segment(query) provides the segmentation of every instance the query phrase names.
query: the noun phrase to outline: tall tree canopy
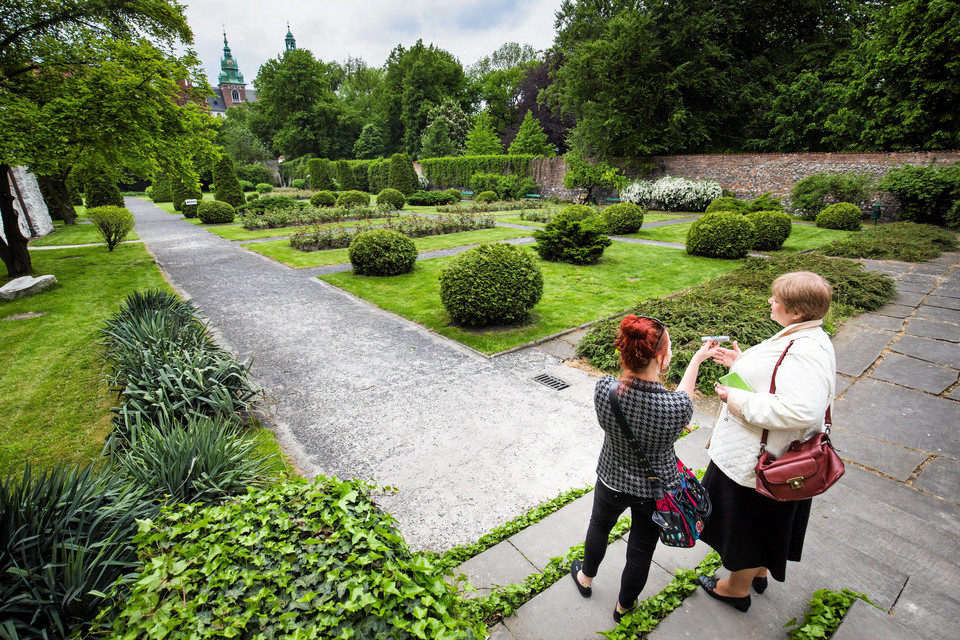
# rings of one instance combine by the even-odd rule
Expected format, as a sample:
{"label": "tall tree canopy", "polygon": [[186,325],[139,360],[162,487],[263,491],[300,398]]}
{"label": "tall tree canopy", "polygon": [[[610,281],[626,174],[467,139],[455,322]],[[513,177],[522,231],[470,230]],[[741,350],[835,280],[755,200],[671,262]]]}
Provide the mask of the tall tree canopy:
{"label": "tall tree canopy", "polygon": [[[491,119],[496,130],[500,132],[519,122],[517,107],[519,95],[518,88],[529,68],[539,63],[541,53],[528,44],[521,45],[515,42],[506,42],[490,55],[486,56],[470,66],[467,72],[471,82],[475,85],[477,93]],[[524,117],[520,112],[519,117]]]}

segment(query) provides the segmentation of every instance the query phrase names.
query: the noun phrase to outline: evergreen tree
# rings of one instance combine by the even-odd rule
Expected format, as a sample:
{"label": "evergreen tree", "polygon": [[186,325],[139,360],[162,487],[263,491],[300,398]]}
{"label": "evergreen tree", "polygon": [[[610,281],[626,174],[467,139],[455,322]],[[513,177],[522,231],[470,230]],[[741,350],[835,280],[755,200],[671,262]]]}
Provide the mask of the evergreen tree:
{"label": "evergreen tree", "polygon": [[392,156],[390,162],[388,187],[395,189],[407,196],[416,191],[419,185],[410,157],[404,153],[397,153]]}
{"label": "evergreen tree", "polygon": [[170,202],[173,200],[172,185],[170,175],[163,173],[157,173],[154,179],[151,192],[151,198],[156,203]]}
{"label": "evergreen tree", "polygon": [[353,148],[355,158],[360,159],[371,159],[382,155],[384,151],[385,141],[383,133],[381,128],[374,124],[365,124]]}
{"label": "evergreen tree", "polygon": [[543,130],[538,121],[533,117],[532,112],[528,110],[523,120],[516,137],[510,146],[508,153],[512,155],[526,154],[551,157],[555,155],[554,150],[548,143],[547,135]]}
{"label": "evergreen tree", "polygon": [[475,125],[467,137],[467,155],[475,156],[478,155],[499,155],[503,153],[503,147],[494,129],[491,121],[488,115],[484,112],[478,117]]}
{"label": "evergreen tree", "polygon": [[314,158],[309,160],[308,165],[310,184],[311,190],[333,190],[334,186],[329,167],[329,160],[322,158]]}
{"label": "evergreen tree", "polygon": [[123,198],[116,184],[111,180],[104,176],[100,176],[88,181],[85,187],[85,205],[87,209],[105,206],[111,206],[124,207]]}
{"label": "evergreen tree", "polygon": [[228,203],[235,207],[244,204],[244,197],[242,188],[237,177],[233,161],[229,156],[224,154],[216,163],[213,170],[213,184],[215,191],[215,200]]}
{"label": "evergreen tree", "polygon": [[436,118],[427,128],[424,132],[420,157],[424,158],[448,157],[456,155],[456,148],[450,137],[449,130],[449,126],[446,120],[442,118]]}
{"label": "evergreen tree", "polygon": [[354,190],[356,189],[356,181],[352,170],[346,160],[342,159],[337,162],[337,179],[339,183],[339,187],[341,191]]}
{"label": "evergreen tree", "polygon": [[175,211],[182,211],[185,199],[195,199],[199,201],[203,197],[198,178],[195,173],[194,172],[182,179],[173,179],[172,199]]}

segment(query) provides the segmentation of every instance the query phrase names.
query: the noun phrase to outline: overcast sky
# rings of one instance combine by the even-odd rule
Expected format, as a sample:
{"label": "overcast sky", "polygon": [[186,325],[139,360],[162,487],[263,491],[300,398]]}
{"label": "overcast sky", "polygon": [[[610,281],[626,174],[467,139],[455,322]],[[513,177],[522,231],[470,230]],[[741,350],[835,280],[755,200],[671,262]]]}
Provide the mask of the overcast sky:
{"label": "overcast sky", "polygon": [[349,56],[361,58],[370,66],[381,66],[393,48],[400,43],[407,49],[419,39],[450,52],[466,67],[492,52],[505,42],[514,41],[542,50],[551,46],[554,35],[554,15],[562,0],[231,0],[181,0],[187,5],[186,16],[194,34],[195,45],[209,80],[215,86],[222,53],[224,28],[233,55],[247,83],[252,84],[260,65],[283,52],[288,21],[298,48],[308,49],[320,60],[342,62]]}

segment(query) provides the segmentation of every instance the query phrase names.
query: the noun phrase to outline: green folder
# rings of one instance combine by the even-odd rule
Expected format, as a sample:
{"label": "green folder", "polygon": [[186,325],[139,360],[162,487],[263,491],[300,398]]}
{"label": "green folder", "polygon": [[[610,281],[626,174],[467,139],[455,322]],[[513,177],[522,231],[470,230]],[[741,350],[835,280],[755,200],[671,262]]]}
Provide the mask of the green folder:
{"label": "green folder", "polygon": [[718,379],[720,383],[725,386],[745,390],[750,392],[754,392],[754,389],[736,373],[732,372]]}

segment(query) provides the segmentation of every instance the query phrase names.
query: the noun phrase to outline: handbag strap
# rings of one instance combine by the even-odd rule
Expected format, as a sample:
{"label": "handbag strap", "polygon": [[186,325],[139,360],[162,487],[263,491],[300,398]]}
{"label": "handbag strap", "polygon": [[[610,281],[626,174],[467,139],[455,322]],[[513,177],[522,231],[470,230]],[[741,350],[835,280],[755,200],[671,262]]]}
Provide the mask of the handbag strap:
{"label": "handbag strap", "polygon": [[638,456],[641,470],[647,476],[647,480],[650,481],[654,488],[658,499],[663,497],[662,486],[662,482],[649,462],[639,442],[636,438],[626,419],[621,407],[617,395],[619,387],[619,382],[610,388],[609,393],[609,400],[611,408],[625,438]]}
{"label": "handbag strap", "polygon": [[[790,348],[794,344],[795,340],[791,340],[783,351],[775,365],[773,371],[769,390],[770,394],[774,394],[776,390],[776,374],[779,367]],[[825,412],[824,422],[826,429],[826,433],[829,434],[830,427],[832,426],[831,409],[829,402]],[[760,456],[765,452],[769,433],[769,429],[763,429],[761,443]]]}

